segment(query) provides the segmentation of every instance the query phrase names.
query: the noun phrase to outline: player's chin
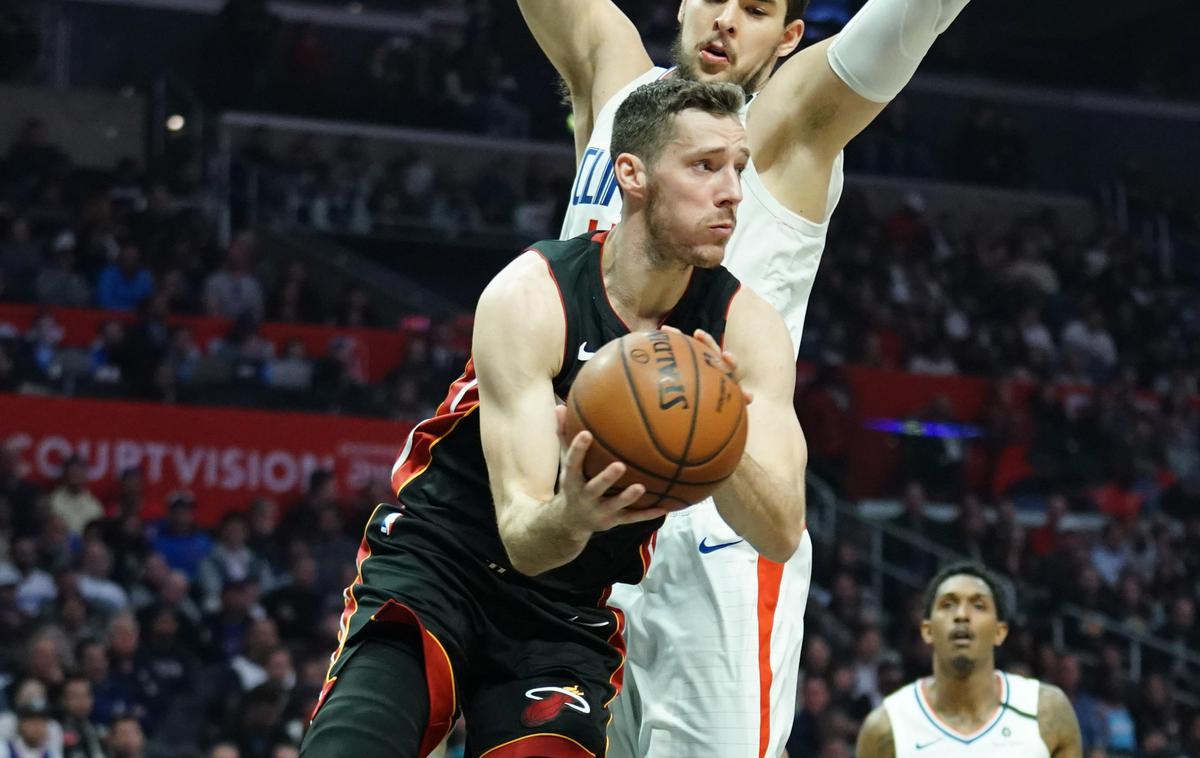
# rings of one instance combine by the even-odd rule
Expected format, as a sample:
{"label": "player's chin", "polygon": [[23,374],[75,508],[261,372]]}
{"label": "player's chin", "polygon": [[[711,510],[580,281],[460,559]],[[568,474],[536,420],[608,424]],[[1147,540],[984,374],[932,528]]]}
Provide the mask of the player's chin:
{"label": "player's chin", "polygon": [[692,249],[690,265],[700,268],[714,268],[720,265],[724,260],[726,249],[726,242],[722,241],[715,243],[707,243],[696,246]]}

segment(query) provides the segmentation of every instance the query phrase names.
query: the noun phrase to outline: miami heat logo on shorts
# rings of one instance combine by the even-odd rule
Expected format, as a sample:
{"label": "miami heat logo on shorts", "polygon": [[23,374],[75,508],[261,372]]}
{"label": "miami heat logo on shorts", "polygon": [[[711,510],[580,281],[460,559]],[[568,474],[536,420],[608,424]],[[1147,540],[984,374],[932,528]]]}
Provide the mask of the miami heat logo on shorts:
{"label": "miami heat logo on shorts", "polygon": [[528,727],[536,727],[547,723],[558,717],[565,706],[583,714],[590,714],[590,707],[579,687],[573,685],[565,687],[543,687],[530,689],[524,694],[533,701],[522,712],[521,722]]}

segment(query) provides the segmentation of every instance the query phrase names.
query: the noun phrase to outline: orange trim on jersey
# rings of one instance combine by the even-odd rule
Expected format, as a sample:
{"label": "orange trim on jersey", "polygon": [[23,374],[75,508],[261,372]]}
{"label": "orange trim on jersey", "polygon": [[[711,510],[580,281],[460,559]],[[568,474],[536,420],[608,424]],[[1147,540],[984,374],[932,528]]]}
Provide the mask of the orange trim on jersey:
{"label": "orange trim on jersey", "polygon": [[998,699],[996,710],[986,719],[982,725],[972,732],[963,732],[942,719],[937,713],[928,699],[925,689],[926,679],[920,679],[915,683],[918,697],[923,705],[927,716],[939,727],[964,740],[971,740],[978,737],[995,726],[1001,716],[1009,696],[1007,679],[1000,672],[996,672]]}
{"label": "orange trim on jersey", "polygon": [[[466,372],[452,385],[446,399],[438,409],[438,414],[418,424],[411,433],[411,445],[406,445],[406,456],[401,464],[392,473],[391,483],[398,498],[405,487],[428,468],[432,461],[432,449],[450,434],[458,424],[478,407],[478,387],[470,384],[475,381],[473,363],[469,361]],[[449,410],[454,404],[454,411]]]}
{"label": "orange trim on jersey", "polygon": [[758,758],[766,757],[770,741],[771,689],[773,678],[771,663],[771,643],[775,614],[778,603],[783,574],[784,564],[768,560],[760,556],[757,565],[758,596],[757,605],[758,634],[759,694],[760,721]]}
{"label": "orange trim on jersey", "polygon": [[327,678],[323,685],[316,702],[310,715],[310,723],[315,718],[317,713],[323,705],[338,677]]}
{"label": "orange trim on jersey", "polygon": [[[356,578],[344,591],[345,604],[343,612],[339,620],[338,645],[331,657],[325,684],[322,694],[321,703],[336,677],[331,677],[333,669],[343,652],[349,634],[350,622],[358,607],[354,589],[363,583],[362,572],[363,563],[371,556],[371,549],[367,537],[367,532],[376,514],[384,504],[380,504],[373,510],[364,527],[362,539],[356,557]],[[315,718],[316,708],[313,713]],[[321,707],[319,702],[317,708]]]}
{"label": "orange trim on jersey", "polygon": [[457,696],[452,663],[443,645],[431,631],[425,627],[419,616],[408,606],[390,598],[371,619],[415,626],[420,632],[429,704],[429,720],[418,749],[418,756],[427,756],[447,737],[453,727],[457,710]]}
{"label": "orange trim on jersey", "polygon": [[[613,613],[615,626],[614,632],[609,636],[607,643],[619,654],[620,662],[610,677],[609,684],[614,688],[614,694],[602,705],[606,709],[614,701],[622,688],[627,649],[624,638],[624,631],[626,626],[624,613],[620,609],[607,605],[607,601],[611,594],[611,584],[602,595],[599,605]],[[609,723],[611,723],[612,715],[610,711]]]}
{"label": "orange trim on jersey", "polygon": [[[595,758],[596,755],[571,738],[551,733],[539,733],[514,739],[485,751],[479,758],[524,758],[531,755],[544,756],[544,758]],[[535,750],[539,752],[533,753],[529,752]],[[517,743],[521,743],[518,748]]]}

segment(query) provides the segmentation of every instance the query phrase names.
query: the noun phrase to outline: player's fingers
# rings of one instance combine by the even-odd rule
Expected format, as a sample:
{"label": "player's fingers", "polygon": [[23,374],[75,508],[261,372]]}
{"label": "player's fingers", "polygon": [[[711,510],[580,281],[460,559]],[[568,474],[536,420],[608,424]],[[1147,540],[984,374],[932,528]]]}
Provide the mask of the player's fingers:
{"label": "player's fingers", "polygon": [[673,326],[666,325],[662,325],[659,330],[663,332],[671,333],[676,334],[684,334],[681,330]]}
{"label": "player's fingers", "polygon": [[605,493],[616,484],[619,479],[625,474],[626,466],[620,462],[613,462],[598,474],[590,479],[584,486],[584,494],[598,500],[604,497]]}
{"label": "player's fingers", "polygon": [[742,392],[744,399],[745,405],[750,405],[753,401],[753,393],[744,389]]}
{"label": "player's fingers", "polygon": [[646,489],[644,485],[640,484],[632,484],[622,490],[613,496],[606,498],[601,502],[601,508],[615,512],[616,518],[622,518],[621,514],[640,499],[645,493]]}
{"label": "player's fingers", "polygon": [[696,329],[693,335],[695,338],[719,354],[721,353],[720,347],[711,334],[702,329]]}
{"label": "player's fingers", "polygon": [[568,445],[563,456],[563,469],[567,472],[581,476],[583,462],[592,440],[592,435],[586,431],[580,431]]}

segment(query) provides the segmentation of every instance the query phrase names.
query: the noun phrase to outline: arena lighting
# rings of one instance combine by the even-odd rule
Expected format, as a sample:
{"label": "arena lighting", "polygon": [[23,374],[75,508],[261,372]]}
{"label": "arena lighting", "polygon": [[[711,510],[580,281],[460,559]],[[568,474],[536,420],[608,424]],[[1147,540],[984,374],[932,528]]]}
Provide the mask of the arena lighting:
{"label": "arena lighting", "polygon": [[967,439],[983,437],[983,430],[977,426],[943,422],[931,422],[912,419],[868,419],[863,424],[864,428],[913,437],[926,437]]}
{"label": "arena lighting", "polygon": [[179,114],[171,114],[166,120],[166,129],[173,132],[181,131],[185,127],[186,122],[183,116]]}
{"label": "arena lighting", "polygon": [[364,9],[364,5],[360,2],[352,2],[347,5],[347,10],[352,14],[360,14]]}

